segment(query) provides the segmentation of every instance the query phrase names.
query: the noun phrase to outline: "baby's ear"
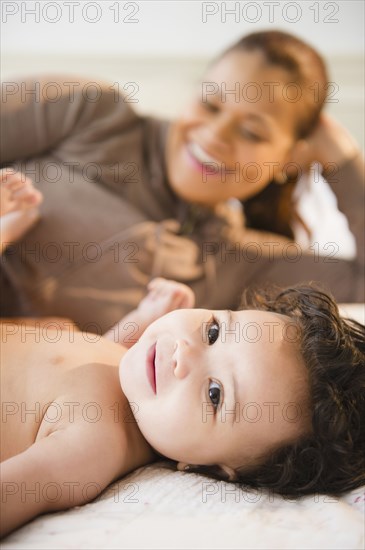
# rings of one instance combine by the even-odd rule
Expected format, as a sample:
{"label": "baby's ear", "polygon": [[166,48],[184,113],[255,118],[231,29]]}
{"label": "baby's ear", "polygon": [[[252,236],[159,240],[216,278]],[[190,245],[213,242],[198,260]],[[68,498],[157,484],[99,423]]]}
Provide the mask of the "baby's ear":
{"label": "baby's ear", "polygon": [[178,462],[176,466],[178,471],[188,471],[190,469],[190,465],[186,463],[182,462]]}
{"label": "baby's ear", "polygon": [[[220,474],[221,476],[226,478],[227,481],[238,481],[237,474],[232,468],[224,465],[218,465],[213,468],[216,470],[221,470]],[[189,464],[182,462],[178,462],[176,466],[178,471],[188,471],[193,469],[199,468],[199,465],[195,465]]]}
{"label": "baby's ear", "polygon": [[195,465],[182,462],[177,462],[177,464],[176,466],[178,471],[188,471],[193,469],[199,468],[199,465]]}
{"label": "baby's ear", "polygon": [[227,477],[227,481],[237,481],[237,474],[234,469],[224,465],[220,465],[218,466]]}

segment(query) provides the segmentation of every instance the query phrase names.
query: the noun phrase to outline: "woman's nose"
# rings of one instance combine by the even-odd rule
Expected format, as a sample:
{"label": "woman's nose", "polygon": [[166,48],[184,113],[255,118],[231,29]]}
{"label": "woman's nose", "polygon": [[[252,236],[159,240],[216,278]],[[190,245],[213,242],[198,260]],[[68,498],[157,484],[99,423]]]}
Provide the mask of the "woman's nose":
{"label": "woman's nose", "polygon": [[232,130],[232,122],[229,117],[223,114],[219,114],[212,119],[207,126],[207,141],[209,141],[212,146],[218,149],[221,149],[229,146]]}
{"label": "woman's nose", "polygon": [[186,340],[181,339],[176,341],[173,356],[173,364],[174,374],[177,378],[182,379],[186,377],[189,374],[191,366],[191,359],[190,346]]}

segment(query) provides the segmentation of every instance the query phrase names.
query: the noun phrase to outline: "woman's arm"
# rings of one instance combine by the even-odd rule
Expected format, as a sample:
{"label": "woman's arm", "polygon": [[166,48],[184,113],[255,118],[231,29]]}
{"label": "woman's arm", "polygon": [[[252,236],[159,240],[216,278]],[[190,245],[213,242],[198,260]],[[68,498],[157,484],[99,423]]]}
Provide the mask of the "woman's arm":
{"label": "woman's arm", "polygon": [[334,164],[338,168],[343,166],[356,157],[360,152],[358,144],[349,131],[331,116],[323,113],[320,118],[317,126],[310,136],[304,141],[302,151],[303,159],[307,164],[316,161],[320,162],[325,170]]}
{"label": "woman's arm", "polygon": [[364,170],[365,165],[363,157],[360,150],[356,156],[350,159],[335,170],[325,170],[322,175],[330,185],[337,198],[338,207],[346,216],[348,221],[349,227],[355,238],[357,251],[356,252],[356,261],[364,276],[365,260],[365,246],[364,237],[365,233],[364,222],[364,205],[365,201]]}
{"label": "woman's arm", "polygon": [[[332,292],[337,302],[364,302],[365,247],[364,238],[365,234],[364,223],[364,162],[361,152],[357,149],[348,149],[348,159],[344,154],[344,149],[336,155],[333,148],[333,156],[322,157],[322,161],[325,168],[324,176],[336,196],[339,210],[346,216],[351,231],[354,236],[356,244],[356,257],[350,261],[338,258],[330,246],[327,256],[319,255],[314,247],[307,251],[301,251],[298,244],[298,255],[295,259],[296,251],[293,247],[293,258],[289,246],[284,254],[273,261],[260,262],[249,266],[245,273],[245,286],[252,284],[259,286],[263,284],[270,283],[282,286],[290,286],[301,281],[316,281],[325,286],[328,291]],[[335,160],[329,161],[330,157]]]}
{"label": "woman's arm", "polygon": [[328,115],[322,114],[319,123],[314,131],[298,150],[298,157],[294,159],[306,170],[315,160],[323,166],[323,176],[336,196],[339,210],[346,216],[351,231],[355,237],[357,252],[356,263],[362,271],[365,265],[364,220],[364,158],[355,140],[347,130],[333,118]]}
{"label": "woman's arm", "polygon": [[[93,79],[80,78],[73,75],[36,75],[32,77],[2,82],[1,92],[0,145],[0,164],[4,166],[17,160],[32,157],[54,148],[68,138],[72,137],[72,146],[77,154],[82,158],[84,152],[94,148],[94,154],[103,139],[112,136],[116,125],[120,131],[128,127],[137,116],[127,103],[123,95],[119,92],[117,83],[113,84]],[[78,151],[79,135],[85,147]]]}

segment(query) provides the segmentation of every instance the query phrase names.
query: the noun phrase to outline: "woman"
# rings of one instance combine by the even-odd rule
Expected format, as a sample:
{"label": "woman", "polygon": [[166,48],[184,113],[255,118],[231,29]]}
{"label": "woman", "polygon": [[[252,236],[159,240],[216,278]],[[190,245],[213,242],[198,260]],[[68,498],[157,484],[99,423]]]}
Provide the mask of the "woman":
{"label": "woman", "polygon": [[[339,302],[363,300],[363,160],[355,142],[342,127],[321,113],[326,94],[327,78],[323,62],[315,51],[300,40],[279,31],[252,34],[237,43],[211,65],[194,100],[178,120],[171,122],[138,116],[110,84],[102,85],[68,77],[42,77],[6,85],[2,121],[2,167],[11,165],[30,177],[44,196],[39,223],[25,237],[7,249],[2,259],[7,301],[6,315],[27,314],[70,316],[86,331],[104,332],[139,302],[147,282],[156,275],[183,281],[195,290],[198,307],[221,308],[236,306],[242,288],[268,280],[285,286],[309,278],[324,281]],[[356,243],[357,254],[349,260],[339,258],[336,248],[337,235],[326,257],[320,256],[308,228],[307,252],[293,243],[293,228],[305,227],[296,212],[295,201],[301,170],[308,171],[314,160],[324,166],[324,175],[337,198],[339,209],[346,215]],[[233,197],[243,202],[245,218],[228,200]]]}

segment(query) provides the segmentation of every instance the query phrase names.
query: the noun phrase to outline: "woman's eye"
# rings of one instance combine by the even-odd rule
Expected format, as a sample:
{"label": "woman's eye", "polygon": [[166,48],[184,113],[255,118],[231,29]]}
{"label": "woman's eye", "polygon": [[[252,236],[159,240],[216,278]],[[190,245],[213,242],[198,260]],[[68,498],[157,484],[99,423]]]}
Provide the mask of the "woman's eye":
{"label": "woman's eye", "polygon": [[209,384],[209,398],[213,405],[215,409],[216,411],[221,401],[221,385],[214,381],[210,381]]}
{"label": "woman's eye", "polygon": [[207,333],[209,345],[211,345],[215,343],[218,338],[220,328],[218,323],[214,317],[208,327]]}
{"label": "woman's eye", "polygon": [[247,138],[252,141],[259,142],[263,141],[263,139],[258,135],[246,129],[241,129],[240,132],[243,137]]}
{"label": "woman's eye", "polygon": [[202,100],[202,103],[204,107],[208,110],[212,112],[217,112],[219,109],[219,107],[207,101]]}

